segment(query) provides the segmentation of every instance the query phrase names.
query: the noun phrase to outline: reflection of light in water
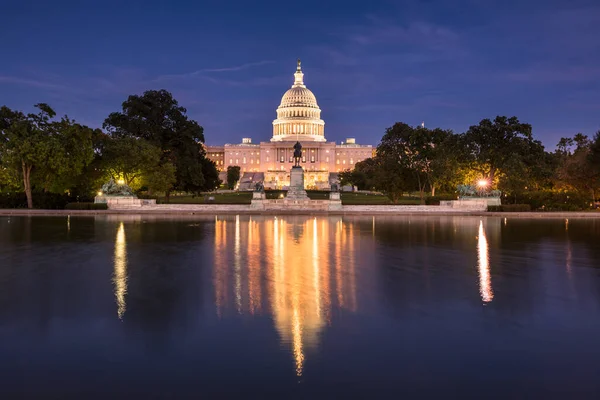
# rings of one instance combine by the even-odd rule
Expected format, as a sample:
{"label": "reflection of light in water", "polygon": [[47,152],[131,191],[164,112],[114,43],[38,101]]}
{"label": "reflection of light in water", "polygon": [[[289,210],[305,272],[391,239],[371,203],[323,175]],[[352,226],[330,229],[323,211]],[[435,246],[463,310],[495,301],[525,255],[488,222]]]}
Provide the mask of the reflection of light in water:
{"label": "reflection of light in water", "polygon": [[373,215],[372,220],[372,235],[374,238],[375,232],[375,218]]}
{"label": "reflection of light in water", "polygon": [[[350,247],[354,245],[353,238],[346,237],[353,232],[345,229],[340,222],[316,218],[285,219],[272,217],[260,222],[240,216],[233,220],[217,222],[215,242],[215,288],[218,314],[228,308],[243,313],[253,314],[267,311],[271,316],[282,343],[288,348],[295,367],[295,373],[299,376],[304,374],[306,357],[318,348],[320,334],[329,321],[332,298],[341,297],[344,301],[336,307],[354,310],[356,306],[353,277],[354,263],[351,259],[355,253]],[[224,236],[226,224],[235,224],[235,235]],[[228,260],[226,248],[233,247],[234,252]],[[335,278],[333,272],[339,277],[338,283]],[[247,254],[247,263],[243,258]]]}
{"label": "reflection of light in water", "polygon": [[67,218],[67,230],[70,231],[70,215],[68,215]]}
{"label": "reflection of light in water", "polygon": [[125,297],[127,292],[127,265],[126,242],[124,223],[121,222],[117,231],[114,254],[114,270],[113,279],[115,290],[115,297],[117,305],[117,313],[119,318],[121,320],[126,310],[126,301]]}
{"label": "reflection of light in water", "polygon": [[567,273],[569,277],[570,278],[571,278],[572,268],[572,249],[571,242],[568,236],[568,228],[569,220],[565,218],[565,230],[567,233],[567,244],[566,265]]}
{"label": "reflection of light in water", "polygon": [[488,243],[485,234],[482,221],[480,221],[478,239],[478,260],[480,292],[483,302],[487,303],[492,301],[494,295],[491,283]]}
{"label": "reflection of light in water", "polygon": [[[217,314],[217,316],[221,317],[221,312],[227,301],[227,291],[226,278],[227,270],[223,268],[215,268],[214,274],[215,296],[215,303]],[[225,220],[218,221],[218,217],[215,217],[215,265],[220,265],[225,264],[225,257],[227,253],[226,248],[226,240],[227,234],[226,230],[227,226]]]}
{"label": "reflection of light in water", "polygon": [[237,310],[239,314],[241,311],[241,267],[240,230],[240,226],[239,215],[236,215],[235,224],[235,234],[234,249],[235,287],[235,295]]}
{"label": "reflection of light in water", "polygon": [[260,237],[260,225],[258,224],[250,218],[248,225],[248,241],[247,245],[248,259],[248,294],[250,306],[249,309],[251,314],[253,314],[260,311],[262,301],[261,284],[260,278],[261,274],[260,250],[259,241],[255,236]]}
{"label": "reflection of light in water", "polygon": [[314,277],[313,284],[313,289],[317,295],[316,296],[316,309],[317,315],[320,319],[321,312],[320,295],[319,273],[320,274],[319,270],[318,247],[318,240],[317,221],[316,216],[313,221],[313,237],[312,244],[313,242],[312,251],[312,264]]}
{"label": "reflection of light in water", "polygon": [[305,356],[304,357],[302,338],[302,327],[299,315],[299,309],[296,298],[295,304],[296,303],[295,307],[293,309],[292,328],[293,344],[293,349],[294,357],[296,364],[296,372],[297,376],[302,376],[304,360]]}
{"label": "reflection of light in water", "polygon": [[342,220],[336,222],[335,237],[335,263],[336,285],[337,299],[339,307],[344,307],[344,293],[339,289],[342,285],[342,247]]}
{"label": "reflection of light in water", "polygon": [[504,218],[504,224],[506,227],[507,223],[507,218]]}

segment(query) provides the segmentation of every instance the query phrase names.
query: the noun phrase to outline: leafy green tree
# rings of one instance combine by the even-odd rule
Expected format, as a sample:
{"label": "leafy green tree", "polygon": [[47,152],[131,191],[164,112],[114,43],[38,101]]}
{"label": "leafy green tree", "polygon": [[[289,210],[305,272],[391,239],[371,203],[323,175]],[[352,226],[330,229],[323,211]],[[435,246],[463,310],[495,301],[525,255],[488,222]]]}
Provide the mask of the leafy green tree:
{"label": "leafy green tree", "polygon": [[165,163],[163,164],[158,164],[152,169],[146,170],[143,179],[143,183],[148,187],[149,193],[162,192],[166,192],[172,188],[175,183],[176,178],[175,177],[176,170],[174,165],[169,163]]}
{"label": "leafy green tree", "polygon": [[227,169],[227,184],[229,188],[229,189],[233,190],[240,177],[240,167],[238,166],[228,166]]}
{"label": "leafy green tree", "polygon": [[16,171],[12,169],[2,166],[1,158],[0,161],[0,193],[22,191],[22,181],[20,177]]}
{"label": "leafy green tree", "polygon": [[377,171],[377,161],[373,158],[368,158],[362,161],[357,162],[352,170],[348,169],[343,171],[338,174],[339,179],[342,186],[350,185],[355,186],[360,190],[371,190],[375,188],[375,178]]}
{"label": "leafy green tree", "polygon": [[[148,174],[157,170],[159,166],[161,155],[161,149],[146,140],[132,137],[114,137],[106,136],[102,151],[103,169],[115,180],[123,179],[126,184],[135,189],[141,187],[141,180],[143,175]],[[173,184],[172,180],[168,180]]]}
{"label": "leafy green tree", "polygon": [[515,117],[497,116],[494,120],[484,119],[477,125],[471,126],[468,131],[461,135],[462,146],[465,150],[465,161],[469,163],[470,168],[478,172],[479,176],[495,183],[498,174],[523,174],[526,168],[535,164],[544,150],[541,142],[533,139],[531,125],[521,122]]}
{"label": "leafy green tree", "polygon": [[559,166],[557,170],[557,177],[562,184],[567,188],[573,189],[581,193],[585,193],[595,201],[597,194],[600,189],[600,167],[597,162],[597,149],[600,134],[595,135],[594,141],[590,141],[586,135],[579,133],[572,138],[561,138],[558,144],[556,153],[559,161]]}
{"label": "leafy green tree", "polygon": [[421,201],[424,202],[425,190],[429,187],[433,196],[436,188],[446,184],[453,179],[458,170],[458,158],[456,152],[458,148],[455,135],[450,131],[440,129],[414,128],[404,123],[397,123],[387,129],[377,150],[377,154],[387,159],[386,165],[391,165],[389,160],[394,160],[403,171],[405,176],[407,171],[413,176],[409,181],[413,182],[420,193]]}
{"label": "leafy green tree", "polygon": [[34,182],[47,191],[57,191],[69,181],[72,181],[93,158],[93,152],[91,142],[92,130],[76,123],[65,116],[61,120],[53,121],[56,113],[48,104],[41,103],[34,106],[40,110],[38,114],[24,114],[18,111],[14,111],[4,106],[0,110],[0,159],[3,167],[20,174],[27,199],[28,208],[33,208],[32,189]]}
{"label": "leafy green tree", "polygon": [[222,181],[219,177],[219,173],[216,166],[215,162],[205,157],[202,162],[205,182],[204,186],[205,190],[210,191],[217,189],[222,183]]}
{"label": "leafy green tree", "polygon": [[[111,113],[102,125],[112,137],[131,137],[145,140],[161,150],[160,165],[168,162],[174,165],[176,169],[174,189],[191,192],[196,192],[213,189],[212,184],[205,176],[213,176],[217,172],[214,164],[204,162],[205,152],[202,146],[204,139],[203,128],[195,121],[188,119],[185,108],[180,106],[170,93],[165,90],[151,90],[145,92],[142,96],[132,95],[122,104],[122,111]],[[171,190],[166,190],[167,200]]]}
{"label": "leafy green tree", "polygon": [[425,148],[426,168],[424,171],[431,191],[431,196],[435,196],[436,189],[440,188],[449,191],[454,191],[457,185],[463,180],[464,172],[460,162],[462,150],[458,138],[451,130],[445,130],[438,128],[431,130],[424,128],[417,128],[416,134],[429,139],[425,140],[425,144],[420,144]]}
{"label": "leafy green tree", "polygon": [[600,175],[600,130],[595,133],[593,140],[590,143],[590,152],[588,158],[589,163],[592,170],[596,173]]}

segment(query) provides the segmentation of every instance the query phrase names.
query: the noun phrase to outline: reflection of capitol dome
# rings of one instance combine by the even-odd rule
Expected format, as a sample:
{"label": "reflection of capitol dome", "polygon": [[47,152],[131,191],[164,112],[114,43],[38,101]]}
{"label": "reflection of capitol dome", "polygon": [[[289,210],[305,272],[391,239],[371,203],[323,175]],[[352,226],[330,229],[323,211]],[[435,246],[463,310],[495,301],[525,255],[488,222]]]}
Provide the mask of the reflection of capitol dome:
{"label": "reflection of capitol dome", "polygon": [[297,140],[295,139],[306,141],[325,141],[324,132],[324,121],[320,119],[320,115],[321,111],[314,95],[304,84],[300,60],[298,60],[298,65],[295,74],[295,80],[292,86],[283,96],[280,105],[277,110],[277,119],[273,121],[273,136],[271,141]]}

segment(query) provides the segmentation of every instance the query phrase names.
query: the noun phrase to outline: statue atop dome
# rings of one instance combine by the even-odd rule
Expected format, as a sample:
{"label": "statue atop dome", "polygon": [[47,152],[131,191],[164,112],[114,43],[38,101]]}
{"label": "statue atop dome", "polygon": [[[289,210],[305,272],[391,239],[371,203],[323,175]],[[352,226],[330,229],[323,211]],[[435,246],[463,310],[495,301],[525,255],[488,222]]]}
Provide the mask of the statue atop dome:
{"label": "statue atop dome", "polygon": [[303,77],[304,75],[301,69],[301,63],[300,59],[297,59],[297,69],[295,73],[294,74],[295,79],[294,84],[292,88],[296,87],[300,87],[305,88],[305,86],[303,81]]}

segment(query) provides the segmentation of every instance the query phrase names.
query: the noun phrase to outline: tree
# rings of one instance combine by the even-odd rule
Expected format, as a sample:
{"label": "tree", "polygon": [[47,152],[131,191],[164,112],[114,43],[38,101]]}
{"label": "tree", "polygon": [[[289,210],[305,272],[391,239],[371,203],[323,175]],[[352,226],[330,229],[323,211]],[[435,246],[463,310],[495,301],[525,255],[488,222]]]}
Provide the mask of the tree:
{"label": "tree", "polygon": [[205,190],[210,191],[217,189],[222,183],[222,181],[219,177],[219,173],[216,166],[215,162],[205,157],[202,162],[205,182],[204,186]]}
{"label": "tree", "polygon": [[[122,104],[122,112],[111,113],[104,122],[103,126],[112,137],[131,137],[145,140],[161,150],[160,164],[169,163],[173,164],[176,168],[174,189],[191,192],[196,192],[213,189],[212,184],[206,177],[217,174],[215,164],[204,162],[205,152],[202,145],[204,141],[203,128],[195,121],[188,119],[185,108],[180,106],[170,93],[165,90],[151,90],[145,92],[142,96],[132,95]],[[165,192],[168,198],[171,188]]]}
{"label": "tree", "polygon": [[356,163],[353,170],[347,170],[343,171],[338,174],[339,179],[342,186],[350,185],[355,186],[360,190],[371,190],[375,188],[375,178],[377,171],[377,161],[373,158],[369,158]]}
{"label": "tree", "polygon": [[404,123],[397,123],[387,129],[376,152],[388,160],[388,166],[391,160],[395,161],[404,173],[409,172],[412,177],[409,181],[413,182],[420,194],[421,202],[424,202],[425,190],[429,187],[433,196],[435,192],[435,188],[450,180],[457,170],[458,159],[455,153],[456,148],[454,136],[451,131],[446,131],[438,128],[433,130],[422,127],[414,128]]}
{"label": "tree", "polygon": [[465,159],[473,170],[477,171],[481,177],[494,184],[498,174],[522,174],[527,167],[535,164],[543,150],[541,142],[533,139],[531,125],[521,122],[515,117],[508,118],[503,116],[497,116],[494,120],[484,119],[477,125],[471,126],[468,131],[461,135],[462,146],[465,150]]}
{"label": "tree", "polygon": [[431,130],[424,128],[417,128],[416,134],[424,138],[429,138],[424,144],[425,150],[424,156],[427,161],[426,166],[428,167],[424,170],[431,192],[431,196],[435,196],[436,189],[441,188],[453,191],[457,184],[459,184],[464,173],[460,163],[462,149],[459,143],[458,138],[451,130],[445,130],[438,128]]}
{"label": "tree", "polygon": [[227,182],[229,189],[233,190],[240,177],[240,167],[238,166],[228,166],[227,169]]}
{"label": "tree", "polygon": [[153,169],[147,170],[145,176],[144,174],[143,182],[148,188],[149,193],[160,192],[168,192],[172,188],[175,183],[176,178],[175,177],[176,170],[174,165],[169,163],[162,164],[157,164]]}
{"label": "tree", "polygon": [[593,139],[590,144],[590,152],[588,158],[589,163],[592,170],[599,174],[600,174],[600,130],[595,133],[595,134]]}
{"label": "tree", "polygon": [[556,154],[559,164],[557,171],[557,177],[562,184],[566,186],[589,196],[595,201],[597,192],[600,188],[600,167],[598,163],[598,146],[600,146],[600,132],[595,135],[594,141],[590,141],[586,135],[579,133],[572,138],[561,138],[557,146]]}
{"label": "tree", "polygon": [[92,130],[76,123],[65,116],[61,120],[53,121],[56,113],[48,104],[41,103],[34,106],[40,110],[38,114],[24,114],[18,111],[14,111],[4,106],[0,110],[0,159],[2,166],[20,174],[27,199],[28,208],[33,208],[32,189],[34,181],[46,191],[58,190],[80,173],[82,168],[92,160],[93,154],[91,142]]}
{"label": "tree", "polygon": [[[146,140],[132,137],[114,137],[106,136],[102,150],[102,168],[115,180],[123,179],[126,184],[135,189],[140,187],[143,175],[148,175],[160,169],[161,149]],[[174,180],[168,179],[173,184]]]}

